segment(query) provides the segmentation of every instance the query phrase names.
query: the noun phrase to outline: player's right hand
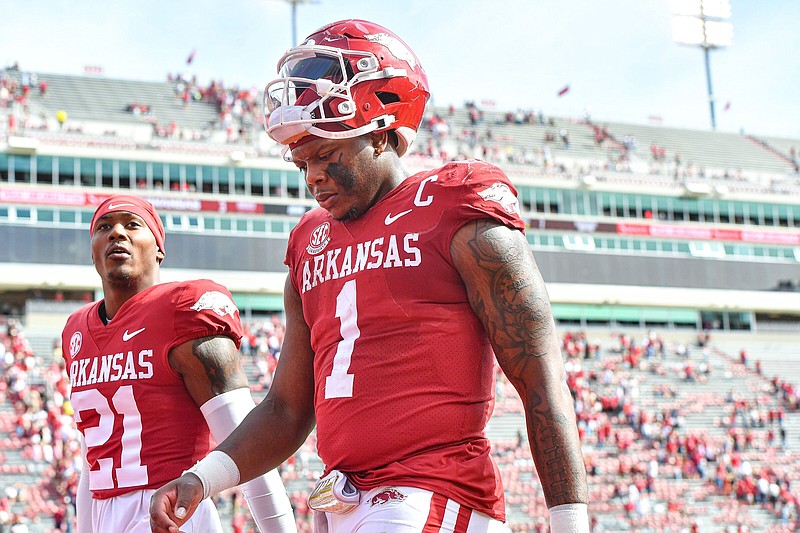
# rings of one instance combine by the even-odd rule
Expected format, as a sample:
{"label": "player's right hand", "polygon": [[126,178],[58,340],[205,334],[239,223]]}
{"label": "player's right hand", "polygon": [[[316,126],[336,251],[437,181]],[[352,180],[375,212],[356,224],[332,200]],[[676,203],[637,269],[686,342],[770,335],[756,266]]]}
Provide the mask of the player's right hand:
{"label": "player's right hand", "polygon": [[149,513],[150,517],[150,526],[153,533],[179,533],[179,529],[193,514],[203,497],[203,488],[199,478],[193,474],[184,474],[183,476],[166,484],[155,492],[151,497]]}

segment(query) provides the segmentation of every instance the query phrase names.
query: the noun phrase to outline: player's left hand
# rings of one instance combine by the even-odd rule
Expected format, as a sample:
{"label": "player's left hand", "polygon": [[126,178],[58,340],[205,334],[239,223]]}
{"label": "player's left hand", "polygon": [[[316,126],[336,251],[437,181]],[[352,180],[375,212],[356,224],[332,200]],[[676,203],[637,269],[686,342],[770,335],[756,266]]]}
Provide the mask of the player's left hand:
{"label": "player's left hand", "polygon": [[150,505],[150,526],[153,533],[180,533],[179,527],[183,525],[193,514],[203,497],[203,487],[198,477],[192,474],[186,474],[181,477],[168,483],[156,491],[151,498]]}

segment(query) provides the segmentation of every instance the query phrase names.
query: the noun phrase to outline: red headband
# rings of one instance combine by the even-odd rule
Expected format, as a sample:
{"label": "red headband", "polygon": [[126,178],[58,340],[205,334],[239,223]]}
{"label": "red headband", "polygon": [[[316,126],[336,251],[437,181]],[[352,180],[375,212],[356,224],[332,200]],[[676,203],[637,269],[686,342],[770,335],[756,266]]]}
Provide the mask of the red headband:
{"label": "red headband", "polygon": [[303,136],[297,140],[288,144],[289,150],[293,150],[298,147],[303,145],[310,141],[322,138],[309,134]]}
{"label": "red headband", "polygon": [[152,204],[140,197],[129,195],[115,195],[107,199],[98,206],[93,216],[90,228],[90,235],[93,235],[95,224],[97,219],[111,212],[125,211],[135,214],[144,220],[146,224],[155,237],[156,243],[160,251],[165,254],[164,239],[165,241],[165,231],[161,220]]}

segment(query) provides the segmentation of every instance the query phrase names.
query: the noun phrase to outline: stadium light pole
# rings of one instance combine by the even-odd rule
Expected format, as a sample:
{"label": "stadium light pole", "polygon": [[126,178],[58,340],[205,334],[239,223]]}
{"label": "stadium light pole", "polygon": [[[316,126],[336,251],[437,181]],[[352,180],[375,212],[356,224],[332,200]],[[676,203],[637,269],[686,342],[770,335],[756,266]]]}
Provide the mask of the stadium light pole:
{"label": "stadium light pole", "polygon": [[297,46],[297,8],[298,4],[317,3],[316,1],[310,0],[283,0],[291,4],[292,16],[292,47]]}
{"label": "stadium light pole", "polygon": [[672,0],[673,22],[673,37],[676,42],[688,45],[699,46],[703,49],[708,96],[712,129],[716,131],[715,99],[713,95],[710,65],[710,50],[732,45],[733,31],[732,24],[725,21],[731,17],[730,0]]}

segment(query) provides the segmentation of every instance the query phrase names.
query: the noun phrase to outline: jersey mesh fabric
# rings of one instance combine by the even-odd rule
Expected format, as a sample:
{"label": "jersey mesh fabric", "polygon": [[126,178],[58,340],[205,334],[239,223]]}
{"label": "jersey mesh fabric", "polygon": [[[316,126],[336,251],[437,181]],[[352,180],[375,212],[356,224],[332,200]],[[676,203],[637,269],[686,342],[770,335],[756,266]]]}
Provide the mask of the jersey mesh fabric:
{"label": "jersey mesh fabric", "polygon": [[[169,367],[168,355],[171,348],[192,339],[215,335],[229,335],[239,346],[242,330],[238,314],[226,288],[208,280],[159,284],[136,295],[122,306],[110,324],[104,325],[98,314],[99,302],[86,305],[71,315],[62,333],[62,344],[71,386],[71,398],[77,424],[88,445],[87,458],[91,467],[90,485],[94,498],[105,499],[134,490],[159,487],[180,474],[209,452],[212,442],[206,422],[179,375]],[[202,298],[214,305],[196,305]]]}
{"label": "jersey mesh fabric", "polygon": [[301,296],[315,354],[315,404],[319,453],[327,468],[346,471],[359,488],[366,489],[388,484],[407,485],[431,490],[494,517],[504,519],[503,489],[483,431],[494,406],[494,356],[483,326],[471,310],[465,287],[450,258],[451,236],[468,221],[488,218],[518,230],[525,230],[516,205],[516,191],[500,169],[480,161],[451,163],[439,170],[412,175],[357,220],[339,223],[321,208],[308,212],[291,234],[286,259],[293,285]]}

